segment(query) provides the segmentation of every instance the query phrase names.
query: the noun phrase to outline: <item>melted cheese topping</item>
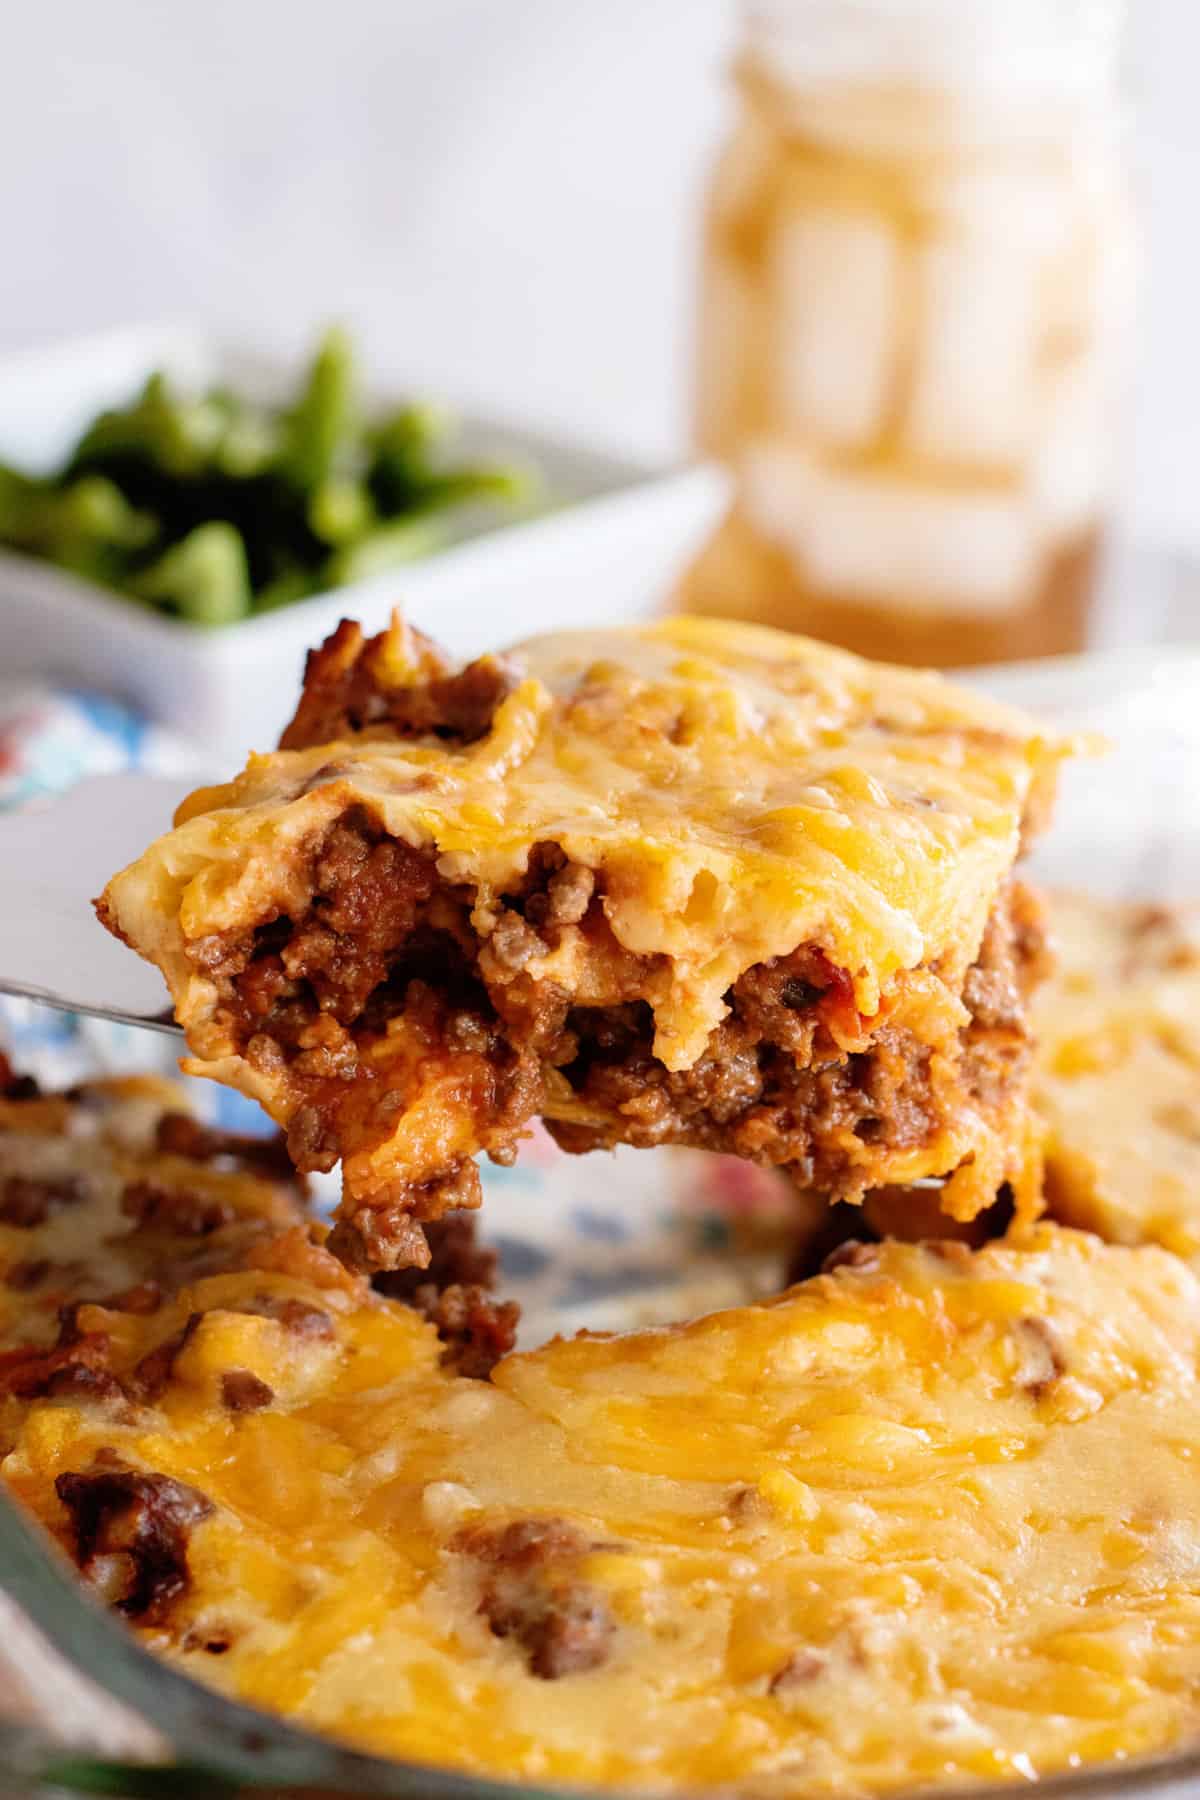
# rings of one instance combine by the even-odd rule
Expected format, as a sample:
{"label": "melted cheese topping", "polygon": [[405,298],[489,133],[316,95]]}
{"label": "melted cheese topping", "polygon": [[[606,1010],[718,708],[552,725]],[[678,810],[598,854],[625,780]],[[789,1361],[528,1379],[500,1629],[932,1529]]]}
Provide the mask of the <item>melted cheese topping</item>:
{"label": "melted cheese topping", "polygon": [[1035,1006],[1035,1030],[1040,1041],[1035,1101],[1047,1127],[1047,1193],[1054,1216],[1124,1244],[1156,1242],[1190,1258],[1200,1258],[1200,920],[1194,912],[1060,895],[1053,900],[1051,916],[1059,964]]}
{"label": "melted cheese topping", "polygon": [[[626,629],[555,634],[518,646],[508,657],[521,679],[480,741],[465,747],[392,738],[380,727],[332,746],[255,756],[235,782],[198,793],[179,811],[177,827],[110,883],[106,898],[110,919],[138,950],[163,968],[193,1046],[222,1080],[231,1076],[214,986],[184,955],[184,942],[297,911],[305,849],[347,807],[364,804],[395,839],[436,850],[443,879],[476,889],[476,920],[486,926],[498,896],[518,883],[535,843],[558,843],[573,863],[603,872],[604,911],[622,948],[666,960],[647,993],[656,1017],[655,1053],[671,1070],[691,1067],[726,1010],[721,996],[747,967],[814,942],[852,976],[859,1012],[874,1017],[896,972],[936,964],[953,986],[974,958],[993,899],[1017,852],[1022,818],[1063,752],[1021,715],[958,690],[934,675],[873,665],[820,644],[755,626],[677,618]],[[390,678],[401,684],[413,663],[407,631],[396,625],[387,650]]]}
{"label": "melted cheese topping", "polygon": [[[3,1473],[33,1510],[70,1541],[53,1480],[104,1455],[199,1488],[214,1505],[190,1535],[191,1588],[146,1638],[200,1680],[381,1753],[499,1776],[692,1791],[729,1784],[754,1793],[849,1795],[972,1778],[1021,1777],[1174,1745],[1200,1723],[1200,1509],[1194,1469],[1200,1434],[1200,1283],[1185,1265],[1158,1249],[1125,1250],[1044,1225],[1018,1246],[882,1247],[769,1303],[619,1338],[586,1336],[506,1360],[485,1383],[450,1376],[430,1327],[311,1254],[307,1279],[268,1264],[196,1280],[154,1317],[110,1316],[115,1364],[124,1369],[199,1313],[159,1402],[123,1410],[62,1399],[29,1402]],[[525,1592],[520,1569],[497,1611],[480,1538],[531,1522],[574,1535],[582,1550]],[[540,1604],[604,1626],[601,1655],[555,1680],[535,1674],[523,1631]],[[264,1298],[319,1305],[335,1325],[327,1338],[300,1338],[264,1312]],[[220,1401],[222,1374],[233,1366],[268,1383],[272,1404],[236,1414]]]}

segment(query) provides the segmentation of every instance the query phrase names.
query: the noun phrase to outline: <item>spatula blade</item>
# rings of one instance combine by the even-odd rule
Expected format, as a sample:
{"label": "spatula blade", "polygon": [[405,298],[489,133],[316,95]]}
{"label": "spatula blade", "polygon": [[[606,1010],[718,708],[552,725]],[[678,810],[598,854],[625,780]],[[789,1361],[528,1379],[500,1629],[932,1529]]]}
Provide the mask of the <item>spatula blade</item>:
{"label": "spatula blade", "polygon": [[0,992],[27,997],[59,1008],[175,1032],[161,975],[107,933],[95,918],[92,902],[112,875],[140,854],[151,840],[170,828],[173,811],[192,784],[133,771],[89,778],[56,798],[0,817]]}

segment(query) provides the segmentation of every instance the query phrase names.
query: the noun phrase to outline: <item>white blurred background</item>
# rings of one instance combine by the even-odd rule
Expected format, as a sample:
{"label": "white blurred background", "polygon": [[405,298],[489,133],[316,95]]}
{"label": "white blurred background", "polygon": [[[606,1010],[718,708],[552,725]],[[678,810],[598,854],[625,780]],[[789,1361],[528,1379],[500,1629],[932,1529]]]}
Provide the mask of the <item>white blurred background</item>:
{"label": "white blurred background", "polygon": [[[49,0],[8,10],[0,77],[0,155],[6,176],[0,346],[131,320],[198,317],[236,328],[268,343],[299,344],[319,321],[337,315],[360,330],[370,361],[436,391],[648,457],[675,455],[685,444],[695,234],[707,164],[722,128],[733,0],[336,0],[214,0],[186,8],[176,0]],[[1134,158],[1149,263],[1142,304],[1142,360],[1126,484],[1137,529],[1164,543],[1200,550],[1200,507],[1192,497],[1200,464],[1200,254],[1194,220],[1200,173],[1200,9],[1195,0],[1135,0],[1130,85],[1137,113]]]}

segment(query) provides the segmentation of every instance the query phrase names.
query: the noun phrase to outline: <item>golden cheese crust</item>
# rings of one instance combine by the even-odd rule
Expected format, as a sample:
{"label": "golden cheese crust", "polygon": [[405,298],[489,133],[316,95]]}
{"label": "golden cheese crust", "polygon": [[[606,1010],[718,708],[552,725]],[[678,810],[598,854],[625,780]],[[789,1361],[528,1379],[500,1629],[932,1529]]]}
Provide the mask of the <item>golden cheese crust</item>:
{"label": "golden cheese crust", "polygon": [[1036,1103],[1046,1125],[1046,1195],[1053,1216],[1123,1244],[1157,1243],[1193,1260],[1200,1257],[1200,919],[1195,908],[1112,902],[1060,893],[1050,903],[1056,966],[1034,1009],[1038,1040]]}
{"label": "golden cheese crust", "polygon": [[[109,1386],[12,1384],[3,1417],[5,1479],[151,1646],[197,1678],[370,1750],[498,1777],[692,1792],[715,1785],[775,1795],[852,1795],[973,1779],[1022,1778],[1167,1747],[1195,1734],[1200,1706],[1200,1514],[1193,1457],[1200,1434],[1200,1286],[1189,1267],[1159,1249],[1119,1249],[1051,1225],[974,1254],[958,1244],[857,1246],[829,1271],[770,1302],[624,1338],[587,1335],[502,1361],[487,1381],[454,1374],[431,1325],[347,1272],[312,1236],[280,1224],[263,1186],[264,1229],[231,1260],[165,1271],[154,1307],[109,1301],[79,1309],[78,1331],[106,1339]],[[42,1337],[43,1309],[8,1285],[0,1371],[16,1369],[25,1336]],[[46,1222],[9,1227],[4,1264],[46,1250]]]}
{"label": "golden cheese crust", "polygon": [[[402,624],[368,644],[347,625],[311,660],[303,703],[280,751],[256,757],[233,783],[193,795],[170,832],[109,884],[100,907],[105,923],[163,969],[194,1054],[190,1069],[239,1086],[289,1128],[294,1151],[313,1168],[342,1157],[349,1212],[373,1221],[359,1230],[360,1261],[420,1262],[420,1234],[397,1226],[471,1201],[467,1159],[479,1147],[505,1158],[531,1111],[559,1121],[565,1143],[691,1141],[798,1165],[808,1184],[852,1198],[879,1180],[911,1180],[971,1165],[947,1203],[969,1215],[1011,1170],[1008,1146],[1020,1135],[1017,1096],[961,1074],[965,980],[1005,894],[1023,830],[1038,822],[1063,750],[1023,717],[925,674],[874,666],[822,645],[753,626],[678,618],[621,630],[557,633],[455,673]],[[842,1096],[758,1086],[711,1096],[710,1065],[763,1063],[762,1044],[801,1071],[881,1050],[882,1117],[848,1118]],[[919,1078],[946,1087],[922,1123],[891,1143],[886,1128],[904,1109],[915,1118]],[[828,1116],[822,1143],[778,1141],[781,1119]],[[640,1071],[635,1088],[602,1078],[623,1032]],[[439,1002],[454,993],[455,1019],[421,1007],[430,988]],[[811,1010],[810,1029],[784,1015]]]}

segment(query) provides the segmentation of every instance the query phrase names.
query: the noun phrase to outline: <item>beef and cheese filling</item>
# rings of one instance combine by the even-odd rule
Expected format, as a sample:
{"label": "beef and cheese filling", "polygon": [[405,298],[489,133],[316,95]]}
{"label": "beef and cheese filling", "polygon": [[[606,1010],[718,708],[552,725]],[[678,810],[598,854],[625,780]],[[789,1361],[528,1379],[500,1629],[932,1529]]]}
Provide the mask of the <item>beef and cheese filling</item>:
{"label": "beef and cheese filling", "polygon": [[310,660],[304,695],[279,753],[254,759],[236,783],[192,797],[169,836],[110,884],[100,907],[104,922],[164,968],[195,1056],[189,1067],[242,1087],[279,1119],[300,1169],[343,1167],[344,1202],[335,1245],[353,1266],[397,1268],[424,1262],[426,1221],[478,1201],[477,1152],[508,1161],[529,1118],[543,1115],[565,1148],[686,1142],[788,1167],[803,1186],[848,1201],[879,1184],[947,1175],[946,1208],[968,1218],[1022,1171],[1027,997],[1039,958],[1036,910],[1011,877],[1023,831],[1037,825],[1060,753],[1025,720],[924,675],[874,667],[824,647],[755,628],[678,620],[622,631],[560,634],[457,670],[402,625],[369,642],[346,625]]}
{"label": "beef and cheese filling", "polygon": [[[109,1605],[157,1652],[202,1682],[378,1753],[498,1779],[657,1791],[848,1797],[1007,1777],[1016,1781],[1177,1746],[1200,1731],[1200,1512],[1194,1465],[1200,1430],[1200,1278],[1160,1248],[1124,1249],[1048,1224],[974,1254],[958,1242],[843,1247],[822,1274],[772,1301],[649,1332],[583,1336],[466,1367],[446,1309],[417,1299],[415,1272],[384,1277],[403,1297],[384,1296],[334,1258],[273,1174],[163,1118],[168,1101],[92,1089],[84,1098],[0,1103],[9,1215],[0,1235],[0,1473]],[[488,1277],[462,1220],[438,1233],[448,1296]],[[135,1180],[162,1198],[122,1202]]]}

